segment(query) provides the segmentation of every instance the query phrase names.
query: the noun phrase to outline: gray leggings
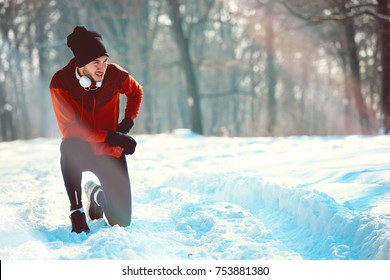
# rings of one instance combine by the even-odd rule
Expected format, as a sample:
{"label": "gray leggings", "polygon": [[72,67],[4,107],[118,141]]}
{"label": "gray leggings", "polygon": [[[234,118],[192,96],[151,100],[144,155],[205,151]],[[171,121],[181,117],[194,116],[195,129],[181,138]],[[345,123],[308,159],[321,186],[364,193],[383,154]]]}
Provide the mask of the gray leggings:
{"label": "gray leggings", "polygon": [[69,138],[62,141],[60,149],[61,153],[61,169],[64,182],[70,202],[70,209],[73,210],[83,207],[82,200],[81,182],[82,178],[82,172],[86,171],[90,171],[96,175],[100,182],[103,189],[104,196],[100,196],[99,204],[103,206],[104,213],[110,225],[128,226],[131,222],[131,214],[132,206],[131,189],[125,154],[118,158],[110,156],[96,156],[92,151],[89,143],[76,138]]}

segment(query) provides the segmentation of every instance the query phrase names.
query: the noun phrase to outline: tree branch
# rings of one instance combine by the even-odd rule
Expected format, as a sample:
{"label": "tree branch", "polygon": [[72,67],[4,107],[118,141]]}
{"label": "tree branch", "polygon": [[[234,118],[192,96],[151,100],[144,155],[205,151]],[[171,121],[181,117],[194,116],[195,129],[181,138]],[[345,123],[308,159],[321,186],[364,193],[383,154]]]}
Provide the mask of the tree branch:
{"label": "tree branch", "polygon": [[343,14],[334,14],[327,16],[313,16],[306,14],[302,14],[292,7],[286,2],[281,0],[276,1],[287,9],[290,13],[299,18],[305,20],[310,21],[315,23],[319,23],[329,21],[341,21],[348,20],[352,18],[357,17],[364,15],[369,15],[381,20],[388,21],[390,22],[390,16],[379,13],[372,10],[372,8],[377,8],[377,5],[367,5],[353,6],[349,8],[350,12]]}

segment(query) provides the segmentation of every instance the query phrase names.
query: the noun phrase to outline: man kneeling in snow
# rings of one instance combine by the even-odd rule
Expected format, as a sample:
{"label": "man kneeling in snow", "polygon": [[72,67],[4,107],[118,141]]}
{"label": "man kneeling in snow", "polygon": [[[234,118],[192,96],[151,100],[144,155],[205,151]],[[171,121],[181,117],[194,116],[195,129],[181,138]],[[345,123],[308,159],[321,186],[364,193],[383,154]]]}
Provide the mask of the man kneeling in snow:
{"label": "man kneeling in snow", "polygon": [[[82,171],[92,171],[99,179],[101,186],[89,181],[86,185],[85,189],[89,202],[85,211],[91,220],[102,218],[104,214],[110,225],[128,226],[131,222],[131,188],[125,155],[134,153],[136,146],[136,141],[127,134],[131,129],[138,114],[142,99],[143,91],[139,83],[124,70],[119,65],[108,63],[108,56],[101,35],[78,25],[67,38],[67,44],[75,56],[65,67],[55,73],[51,81],[50,90],[54,110],[59,127],[63,137],[60,149],[61,153],[61,169],[65,186],[70,202],[72,232],[89,232],[81,197],[81,187]],[[118,125],[120,94],[126,94],[126,108],[123,119]]]}

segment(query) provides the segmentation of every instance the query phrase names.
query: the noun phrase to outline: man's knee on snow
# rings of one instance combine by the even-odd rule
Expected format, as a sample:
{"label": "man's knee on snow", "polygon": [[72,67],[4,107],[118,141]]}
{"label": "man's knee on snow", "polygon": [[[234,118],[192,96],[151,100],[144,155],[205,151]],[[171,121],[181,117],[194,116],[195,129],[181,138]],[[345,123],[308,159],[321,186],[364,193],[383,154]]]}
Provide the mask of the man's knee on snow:
{"label": "man's knee on snow", "polygon": [[126,227],[130,225],[131,223],[131,214],[126,215],[125,213],[121,213],[121,214],[114,217],[115,216],[106,215],[106,218],[108,222],[111,226],[118,225],[122,227]]}

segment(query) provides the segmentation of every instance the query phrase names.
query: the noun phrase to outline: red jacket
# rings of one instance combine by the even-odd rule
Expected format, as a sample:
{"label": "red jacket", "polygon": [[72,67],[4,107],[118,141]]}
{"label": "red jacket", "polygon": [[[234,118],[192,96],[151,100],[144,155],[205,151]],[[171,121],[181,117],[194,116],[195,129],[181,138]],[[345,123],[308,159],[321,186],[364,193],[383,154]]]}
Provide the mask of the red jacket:
{"label": "red jacket", "polygon": [[109,63],[104,78],[102,85],[99,89],[95,90],[87,91],[80,86],[75,74],[76,68],[76,64],[74,58],[65,67],[54,74],[50,84],[50,91],[54,110],[63,139],[75,137],[91,143],[92,148],[95,154],[100,155],[111,155],[119,158],[123,149],[120,147],[114,147],[110,146],[104,142],[107,135],[108,130],[115,130],[119,119],[119,110],[120,94],[125,94],[127,99],[124,115],[134,120],[137,117],[141,103],[143,94],[143,90],[139,83],[123,69],[118,65]]}

